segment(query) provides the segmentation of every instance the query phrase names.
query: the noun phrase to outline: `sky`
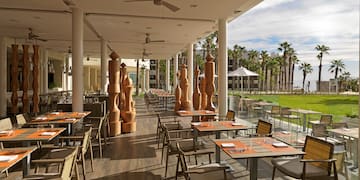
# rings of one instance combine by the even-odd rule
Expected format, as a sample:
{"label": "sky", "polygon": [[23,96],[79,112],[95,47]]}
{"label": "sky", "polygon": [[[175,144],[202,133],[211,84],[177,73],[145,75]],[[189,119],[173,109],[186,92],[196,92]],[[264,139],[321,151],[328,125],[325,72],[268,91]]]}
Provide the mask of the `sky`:
{"label": "sky", "polygon": [[[345,71],[349,71],[352,77],[359,77],[359,22],[360,0],[265,0],[252,9],[230,22],[228,26],[228,43],[230,48],[237,44],[241,46],[245,46],[247,50],[253,49],[261,51],[266,49],[270,54],[271,52],[280,53],[277,49],[280,43],[286,41],[290,43],[295,50],[300,61],[310,63],[313,67],[313,72],[307,76],[307,80],[311,81],[310,89],[315,90],[315,82],[318,78],[318,71],[319,61],[316,57],[319,52],[314,49],[318,44],[330,47],[329,55],[324,55],[322,73],[322,80],[328,80],[335,77],[328,71],[331,60],[338,59],[342,59],[345,64]],[[294,84],[301,87],[302,75],[297,66],[294,75]]]}

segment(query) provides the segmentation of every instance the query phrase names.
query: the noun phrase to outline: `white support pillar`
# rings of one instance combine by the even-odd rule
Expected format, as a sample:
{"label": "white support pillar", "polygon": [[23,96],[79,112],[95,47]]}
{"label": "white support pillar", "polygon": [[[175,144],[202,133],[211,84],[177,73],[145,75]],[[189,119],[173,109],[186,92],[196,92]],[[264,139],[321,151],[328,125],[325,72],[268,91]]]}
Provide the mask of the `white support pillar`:
{"label": "white support pillar", "polygon": [[84,90],[86,91],[90,91],[91,89],[91,82],[93,78],[92,74],[91,73],[91,66],[84,66],[85,73],[84,76],[85,80],[85,84],[83,85],[85,85]]}
{"label": "white support pillar", "polygon": [[145,68],[141,68],[142,74],[141,72],[142,75],[141,80],[142,84],[141,87],[142,93],[145,93],[146,91],[146,80],[145,73],[146,69]]}
{"label": "white support pillar", "polygon": [[188,68],[187,66],[188,81],[189,85],[188,90],[188,99],[191,100],[192,100],[193,90],[193,72],[194,74],[193,67],[193,45],[194,44],[190,43],[187,48],[187,64]]}
{"label": "white support pillar", "polygon": [[44,48],[42,52],[42,62],[41,66],[42,74],[41,81],[42,79],[41,85],[42,89],[41,91],[43,94],[48,93],[48,50]]}
{"label": "white support pillar", "polygon": [[178,83],[178,79],[177,75],[178,69],[178,53],[176,53],[176,55],[174,57],[174,67],[173,82],[173,91],[175,94],[175,90]]}
{"label": "white support pillar", "polygon": [[6,117],[7,115],[7,47],[6,38],[4,37],[0,37],[0,65],[1,63],[0,70],[0,112],[0,117]]}
{"label": "white support pillar", "polygon": [[72,65],[72,109],[73,111],[82,112],[83,110],[83,83],[84,85],[83,78],[83,39],[84,23],[83,10],[79,8],[73,7],[72,10]]}
{"label": "white support pillar", "polygon": [[227,104],[228,96],[228,85],[227,68],[228,64],[227,43],[227,23],[226,19],[219,19],[218,26],[218,40],[219,44],[218,55],[218,98],[219,116],[221,117],[225,117],[228,110],[228,102]]}
{"label": "white support pillar", "polygon": [[166,91],[168,91],[169,93],[170,89],[170,59],[167,59],[166,62],[166,77],[165,77]]}
{"label": "white support pillar", "polygon": [[[357,159],[358,165],[359,168],[360,166],[360,140],[358,137],[357,142],[358,140],[357,145],[358,145],[357,150],[357,155],[358,161]],[[360,76],[360,50],[358,53],[359,61],[358,60],[359,64],[358,62],[359,66],[359,78]],[[359,93],[359,102],[358,100],[359,106],[359,116],[360,114],[360,90]],[[360,117],[358,117],[358,124],[360,124]],[[358,177],[360,177],[360,171],[358,171]],[[360,89],[360,82],[358,85],[358,89]],[[360,131],[357,133],[359,133],[358,135],[360,136]],[[360,48],[360,41],[358,45],[359,45]]]}
{"label": "white support pillar", "polygon": [[145,87],[146,91],[148,91],[150,87],[150,83],[149,85],[150,81],[150,70],[149,69],[145,69],[145,80],[146,82]]}
{"label": "white support pillar", "polygon": [[102,37],[101,42],[101,93],[105,93],[107,90],[106,83],[107,85],[107,76],[108,62],[106,58],[107,51],[106,50],[106,42]]}

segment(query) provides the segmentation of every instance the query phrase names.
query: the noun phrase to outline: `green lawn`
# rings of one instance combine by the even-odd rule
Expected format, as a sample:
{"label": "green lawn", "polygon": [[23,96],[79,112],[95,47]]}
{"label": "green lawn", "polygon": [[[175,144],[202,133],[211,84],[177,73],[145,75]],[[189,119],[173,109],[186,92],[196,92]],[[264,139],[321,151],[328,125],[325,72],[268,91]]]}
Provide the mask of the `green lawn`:
{"label": "green lawn", "polygon": [[341,95],[247,95],[245,96],[254,99],[261,99],[266,101],[270,101],[278,104],[283,107],[298,108],[307,109],[321,112],[325,114],[333,114],[335,121],[341,121],[344,117],[354,115],[358,116],[359,108],[359,103],[358,105],[359,96]]}

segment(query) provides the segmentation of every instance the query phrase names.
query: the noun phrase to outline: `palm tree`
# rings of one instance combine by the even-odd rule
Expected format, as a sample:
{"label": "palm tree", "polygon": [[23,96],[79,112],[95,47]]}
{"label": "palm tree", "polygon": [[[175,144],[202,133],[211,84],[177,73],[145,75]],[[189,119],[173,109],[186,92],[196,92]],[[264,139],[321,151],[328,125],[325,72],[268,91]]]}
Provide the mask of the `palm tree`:
{"label": "palm tree", "polygon": [[329,68],[330,73],[334,73],[335,72],[334,80],[335,78],[336,80],[339,72],[341,73],[345,68],[345,64],[342,61],[342,59],[335,59],[331,61],[331,64]]}
{"label": "palm tree", "polygon": [[269,58],[269,55],[266,50],[262,50],[264,51],[261,51],[260,55],[262,60],[261,63],[260,75],[262,76],[262,81],[258,84],[261,85],[261,88],[260,88],[263,92],[266,88],[265,89],[266,85],[266,82],[265,84],[267,76],[266,69],[266,65]]}
{"label": "palm tree", "polygon": [[300,60],[298,58],[296,55],[294,55],[291,57],[292,61],[291,76],[290,75],[291,80],[290,85],[291,83],[291,91],[293,88],[294,80],[295,64],[298,64]]}
{"label": "palm tree", "polygon": [[252,71],[256,71],[257,67],[258,69],[258,64],[259,52],[255,50],[250,50],[248,53],[249,63],[247,68]]}
{"label": "palm tree", "polygon": [[274,90],[274,86],[276,83],[277,82],[275,78],[278,75],[279,71],[279,64],[281,57],[277,56],[275,57],[271,57],[267,63],[267,69],[268,69],[270,74],[268,79],[269,81],[270,90],[272,91]]}
{"label": "palm tree", "polygon": [[287,77],[287,73],[286,73],[288,69],[287,64],[287,60],[289,55],[289,51],[291,51],[291,44],[286,41],[282,43],[281,43],[279,48],[278,46],[278,50],[284,54],[282,56],[283,60],[280,67],[280,83],[279,81],[280,89],[282,90],[286,89],[287,79],[289,79],[285,77]]}
{"label": "palm tree", "polygon": [[293,83],[292,80],[293,80],[292,78],[294,62],[295,58],[297,58],[296,55],[296,53],[294,49],[290,47],[288,51],[288,64],[287,68],[288,70],[286,76],[286,89],[292,91],[292,87]]}
{"label": "palm tree", "polygon": [[325,54],[329,54],[329,52],[327,52],[331,49],[327,46],[323,45],[318,45],[314,48],[318,51],[319,51],[319,55],[318,53],[317,58],[318,58],[320,62],[319,67],[318,85],[318,91],[320,91],[321,76],[322,66],[323,55]]}
{"label": "palm tree", "polygon": [[304,62],[299,66],[299,70],[302,70],[303,74],[302,88],[304,91],[305,86],[305,82],[307,74],[311,73],[313,70],[312,66],[308,63]]}
{"label": "palm tree", "polygon": [[350,79],[351,74],[348,72],[343,72],[339,77],[339,86],[341,90],[343,84],[345,84],[345,91],[348,87],[348,82]]}

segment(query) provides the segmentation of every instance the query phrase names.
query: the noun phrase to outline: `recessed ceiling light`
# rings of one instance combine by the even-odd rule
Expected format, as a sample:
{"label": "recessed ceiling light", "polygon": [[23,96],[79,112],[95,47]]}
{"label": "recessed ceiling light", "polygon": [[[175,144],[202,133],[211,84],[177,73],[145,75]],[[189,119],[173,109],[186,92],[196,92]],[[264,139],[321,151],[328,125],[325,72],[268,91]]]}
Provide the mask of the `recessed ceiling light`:
{"label": "recessed ceiling light", "polygon": [[123,23],[127,24],[130,24],[130,21],[126,21]]}
{"label": "recessed ceiling light", "polygon": [[32,17],[35,19],[41,19],[41,17],[37,16]]}
{"label": "recessed ceiling light", "polygon": [[196,4],[191,4],[190,6],[191,8],[195,8],[199,6]]}
{"label": "recessed ceiling light", "polygon": [[181,24],[177,24],[177,26],[182,27],[180,26],[184,26]]}
{"label": "recessed ceiling light", "polygon": [[152,27],[146,27],[146,29],[152,29]]}

